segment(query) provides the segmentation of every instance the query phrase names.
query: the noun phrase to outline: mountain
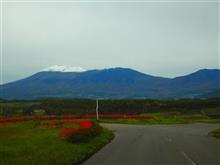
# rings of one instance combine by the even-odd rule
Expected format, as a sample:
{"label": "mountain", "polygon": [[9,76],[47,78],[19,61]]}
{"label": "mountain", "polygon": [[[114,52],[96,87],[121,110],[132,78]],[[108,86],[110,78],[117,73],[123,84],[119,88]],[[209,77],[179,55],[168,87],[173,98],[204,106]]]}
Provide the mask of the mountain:
{"label": "mountain", "polygon": [[50,97],[80,98],[113,98],[117,99],[124,98],[134,98],[138,99],[143,98],[159,99],[178,98],[205,98],[214,92],[214,96],[220,96],[220,69],[203,69],[191,74],[171,79],[171,78],[158,77],[146,74],[127,68],[114,68],[99,70],[91,70],[85,71],[79,68],[73,71],[76,68],[63,69],[59,67],[54,67],[35,74],[27,78],[17,81],[2,85],[0,87],[1,98],[6,99],[32,99]]}
{"label": "mountain", "polygon": [[202,98],[206,98],[206,94],[209,94],[215,92],[215,96],[220,96],[219,90],[216,94],[216,92],[219,88],[220,90],[220,69],[203,69],[185,76],[177,77],[171,80],[169,85],[170,87],[169,89],[175,91],[172,96],[172,97],[179,98],[177,97],[193,98],[197,98],[195,97]]}

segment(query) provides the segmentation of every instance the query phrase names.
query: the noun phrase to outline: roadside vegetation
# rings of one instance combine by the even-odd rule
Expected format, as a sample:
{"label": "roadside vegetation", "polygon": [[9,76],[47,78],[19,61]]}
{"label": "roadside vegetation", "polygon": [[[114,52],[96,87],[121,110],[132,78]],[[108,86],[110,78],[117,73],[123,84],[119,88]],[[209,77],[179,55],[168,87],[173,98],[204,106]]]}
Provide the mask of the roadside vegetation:
{"label": "roadside vegetation", "polygon": [[[215,98],[211,99],[202,100],[198,99],[191,99],[169,100],[99,100],[99,104],[100,114],[130,114],[163,113],[174,113],[182,115],[201,114],[207,115],[213,118],[220,118],[220,112],[219,110],[220,106],[220,98]],[[69,99],[44,99],[42,100],[21,101],[15,100],[7,101],[5,100],[0,102],[0,116],[4,117],[17,116],[23,116],[46,115],[67,115],[88,114],[95,114],[96,102],[95,100],[91,100]]]}
{"label": "roadside vegetation", "polygon": [[220,139],[220,128],[215,130],[214,130],[209,133],[208,135],[216,138]]}
{"label": "roadside vegetation", "polygon": [[[51,164],[58,165],[63,164],[67,165],[78,164],[90,156],[113,139],[113,133],[108,130],[101,127],[95,121],[96,116],[95,114],[96,104],[95,100],[63,99],[45,99],[41,100],[21,101],[13,100],[9,101],[5,100],[0,100],[0,165],[12,165],[28,164],[26,165]],[[220,123],[220,97],[215,99],[199,100],[190,99],[172,100],[99,100],[99,122],[104,123],[141,124],[147,125],[156,124],[174,124],[197,123]],[[210,136],[219,137],[219,129],[210,133]]]}
{"label": "roadside vegetation", "polygon": [[101,148],[101,147],[110,142],[114,135],[108,130],[101,127],[96,123],[92,122],[89,120],[30,120],[32,121],[10,122],[4,123],[2,122],[0,126],[0,165],[16,165],[25,164],[29,165],[50,164],[58,165],[65,164],[67,165],[78,164],[87,158]]}
{"label": "roadside vegetation", "polygon": [[113,118],[109,119],[101,119],[100,122],[108,123],[112,123],[129,124],[139,124],[144,125],[163,124],[181,124],[200,123],[220,123],[220,119],[213,119],[209,117],[206,115],[197,114],[191,115],[184,115],[164,113],[155,113],[151,114],[150,113],[146,114],[153,117],[152,118],[146,119],[137,119],[139,118],[133,119],[124,118],[116,119]]}
{"label": "roadside vegetation", "polygon": [[[137,124],[172,124],[195,123],[197,122],[202,123],[220,123],[220,98],[215,98],[206,100],[198,99],[191,99],[169,100],[99,100],[99,107],[100,121],[103,122],[114,123]],[[35,116],[48,116],[54,115],[58,116],[67,115],[79,115],[79,118],[84,118],[83,114],[84,115],[91,115],[95,114],[96,102],[95,100],[81,99],[41,99],[43,100],[19,101],[13,100],[9,101],[3,100],[5,101],[0,102],[0,117],[12,117]],[[149,118],[145,119],[137,117],[132,118],[128,117],[130,115],[138,115],[153,116],[153,118]],[[121,117],[107,117],[104,115],[112,115],[114,116],[121,115]],[[128,115],[127,117],[123,117],[123,115]]]}

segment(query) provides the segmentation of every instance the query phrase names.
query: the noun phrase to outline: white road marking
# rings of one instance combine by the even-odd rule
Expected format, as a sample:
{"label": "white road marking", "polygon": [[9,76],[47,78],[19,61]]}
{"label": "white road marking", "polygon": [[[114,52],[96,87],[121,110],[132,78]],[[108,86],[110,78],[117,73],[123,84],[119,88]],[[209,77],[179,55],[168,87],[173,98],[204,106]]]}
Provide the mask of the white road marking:
{"label": "white road marking", "polygon": [[181,153],[188,161],[189,162],[193,165],[197,165],[184,151],[181,151]]}

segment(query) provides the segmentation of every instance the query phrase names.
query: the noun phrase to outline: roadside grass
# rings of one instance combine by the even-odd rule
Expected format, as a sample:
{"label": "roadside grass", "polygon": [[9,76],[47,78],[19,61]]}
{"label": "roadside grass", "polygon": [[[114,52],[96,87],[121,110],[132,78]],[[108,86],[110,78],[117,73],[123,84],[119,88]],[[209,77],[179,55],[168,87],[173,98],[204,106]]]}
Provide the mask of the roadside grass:
{"label": "roadside grass", "polygon": [[220,128],[215,130],[214,130],[208,133],[210,134],[207,135],[220,139]]}
{"label": "roadside grass", "polygon": [[70,143],[66,140],[62,139],[58,136],[59,132],[59,128],[54,128],[48,129],[44,128],[30,127],[33,123],[31,122],[23,122],[19,124],[12,124],[4,126],[0,126],[0,165],[36,165],[44,165],[48,164],[59,165],[65,164],[66,165],[78,164],[90,156],[98,150],[103,146],[111,141],[114,137],[113,133],[106,129],[102,128],[100,134],[92,138],[85,142],[75,143]]}
{"label": "roadside grass", "polygon": [[126,124],[130,124],[145,125],[162,124],[180,124],[187,123],[182,120],[174,118],[165,118],[167,119],[162,118],[146,119],[126,119],[120,118],[122,119],[100,119],[100,122],[105,123],[113,123]]}
{"label": "roadside grass", "polygon": [[144,115],[154,116],[154,118],[148,119],[128,119],[124,118],[116,119],[111,118],[107,119],[100,119],[100,122],[107,123],[111,123],[130,124],[138,124],[144,125],[163,124],[180,124],[199,123],[214,123],[212,124],[220,123],[220,119],[213,119],[209,117],[206,115],[197,114],[193,115],[170,115],[166,113],[148,113]]}

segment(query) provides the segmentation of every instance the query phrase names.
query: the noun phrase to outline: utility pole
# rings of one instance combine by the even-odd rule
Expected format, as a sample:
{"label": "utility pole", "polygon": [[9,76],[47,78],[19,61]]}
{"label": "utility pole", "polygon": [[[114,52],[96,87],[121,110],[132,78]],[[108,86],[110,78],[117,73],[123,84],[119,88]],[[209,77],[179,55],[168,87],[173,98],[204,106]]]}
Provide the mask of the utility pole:
{"label": "utility pole", "polygon": [[96,101],[96,118],[98,122],[99,118],[99,111],[98,113],[99,107],[99,103],[97,98]]}

